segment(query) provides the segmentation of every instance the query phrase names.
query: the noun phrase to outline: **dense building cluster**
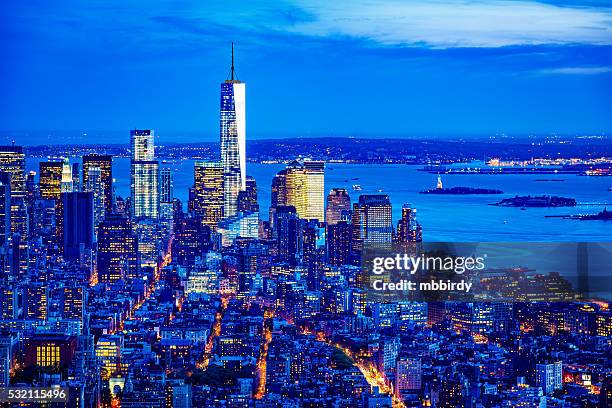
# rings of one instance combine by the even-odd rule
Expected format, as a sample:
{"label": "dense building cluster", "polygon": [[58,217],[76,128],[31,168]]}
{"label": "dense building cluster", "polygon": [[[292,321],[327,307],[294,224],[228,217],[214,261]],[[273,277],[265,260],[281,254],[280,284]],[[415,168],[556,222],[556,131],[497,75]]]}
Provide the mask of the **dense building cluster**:
{"label": "dense building cluster", "polygon": [[332,187],[326,196],[324,162],[308,160],[292,160],[271,182],[271,207],[266,220],[260,216],[256,179],[247,176],[245,144],[245,84],[236,79],[232,65],[231,77],[221,85],[220,161],[196,162],[187,205],[175,198],[172,171],[156,160],[154,131],[139,128],[131,131],[131,197],[119,197],[114,193],[112,155],[88,154],[77,160],[42,161],[37,173],[25,173],[25,155],[21,146],[0,146],[0,386],[17,385],[32,387],[61,386],[69,388],[69,401],[58,406],[81,407],[401,407],[581,407],[610,406],[612,399],[612,316],[606,301],[539,303],[479,302],[372,302],[358,283],[362,252],[366,246],[421,242],[422,230],[413,207],[404,204],[398,224],[393,224],[391,202],[386,194],[350,196],[347,190]]}

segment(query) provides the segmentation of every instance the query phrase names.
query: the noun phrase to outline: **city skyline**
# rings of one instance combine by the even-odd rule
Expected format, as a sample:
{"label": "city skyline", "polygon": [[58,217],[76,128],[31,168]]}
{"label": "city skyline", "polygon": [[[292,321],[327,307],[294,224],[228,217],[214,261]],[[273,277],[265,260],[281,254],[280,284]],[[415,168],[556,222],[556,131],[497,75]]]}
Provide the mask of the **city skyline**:
{"label": "city skyline", "polygon": [[[221,8],[212,5],[205,13],[196,3],[186,2],[182,7],[166,8],[165,3],[136,20],[128,18],[143,9],[139,4],[127,6],[105,1],[104,6],[58,4],[51,12],[46,5],[10,1],[2,13],[6,40],[0,41],[1,52],[12,62],[1,71],[8,101],[0,116],[0,138],[45,142],[50,140],[88,142],[94,136],[98,142],[112,141],[116,131],[137,127],[155,128],[163,141],[215,141],[218,109],[212,91],[228,71],[228,46],[236,41],[239,78],[250,82],[248,132],[251,139],[303,136],[435,137],[440,135],[541,134],[609,134],[612,126],[607,114],[611,73],[610,8],[602,2],[487,1],[459,3],[453,16],[444,12],[445,2],[416,2],[410,6],[385,0],[376,10],[361,2],[342,10],[315,2],[290,2],[274,7],[251,3],[240,17],[233,19]],[[26,24],[35,13],[47,16],[45,28]],[[288,84],[292,103],[281,103],[283,97],[277,84]],[[109,12],[121,15],[109,28]],[[144,96],[137,105],[130,102],[133,94]],[[405,120],[385,121],[388,114]],[[368,24],[361,23],[361,15],[369,15]]]}

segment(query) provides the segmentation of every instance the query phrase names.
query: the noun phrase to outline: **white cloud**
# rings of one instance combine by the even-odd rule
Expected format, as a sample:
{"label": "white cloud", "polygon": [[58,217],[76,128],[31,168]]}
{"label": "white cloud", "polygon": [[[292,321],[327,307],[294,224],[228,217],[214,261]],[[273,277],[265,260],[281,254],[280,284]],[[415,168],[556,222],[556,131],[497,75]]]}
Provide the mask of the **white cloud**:
{"label": "white cloud", "polygon": [[594,75],[612,72],[612,67],[602,66],[597,67],[564,67],[554,68],[541,70],[537,71],[542,74],[549,74],[572,75]]}
{"label": "white cloud", "polygon": [[345,36],[367,39],[383,45],[406,45],[422,43],[434,47],[446,48],[453,47],[497,47],[513,45],[562,44],[578,43],[608,45],[612,44],[612,8],[560,7],[555,5],[523,0],[512,1],[504,0],[456,0],[358,0],[354,1],[330,0],[295,0],[297,5],[313,15],[313,21],[301,21],[283,29],[297,33],[316,36]]}

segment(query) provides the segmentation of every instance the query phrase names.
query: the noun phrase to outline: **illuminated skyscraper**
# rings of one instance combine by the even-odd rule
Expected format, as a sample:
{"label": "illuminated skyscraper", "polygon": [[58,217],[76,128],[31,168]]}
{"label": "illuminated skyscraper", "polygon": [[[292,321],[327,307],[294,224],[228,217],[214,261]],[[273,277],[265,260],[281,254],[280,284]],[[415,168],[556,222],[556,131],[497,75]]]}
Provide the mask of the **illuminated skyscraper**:
{"label": "illuminated skyscraper", "polygon": [[146,129],[142,130],[135,129],[130,131],[131,138],[132,160],[137,161],[150,161],[154,160],[154,134],[153,130]]}
{"label": "illuminated skyscraper", "polygon": [[327,246],[327,254],[328,262],[333,265],[341,265],[348,264],[350,259],[352,244],[352,225],[346,221],[340,221],[338,222],[327,226],[326,242]]}
{"label": "illuminated skyscraper", "polygon": [[158,219],[159,213],[159,163],[154,160],[154,138],[152,130],[131,130],[131,137],[132,156],[131,167],[131,193],[132,215],[135,219],[146,218]]}
{"label": "illuminated skyscraper", "polygon": [[94,227],[94,231],[97,236],[97,228],[104,218],[106,212],[105,203],[105,197],[104,184],[102,180],[102,173],[99,167],[88,166],[87,181],[84,187],[84,191],[91,192],[93,195]]}
{"label": "illuminated skyscraper", "polygon": [[59,200],[61,191],[60,187],[61,185],[63,164],[60,162],[39,162],[39,189],[41,198],[44,199]]}
{"label": "illuminated skyscraper", "polygon": [[60,190],[62,193],[67,192],[73,192],[73,186],[72,167],[69,162],[68,158],[64,158],[62,165],[62,173],[61,177]]}
{"label": "illuminated skyscraper", "polygon": [[344,219],[346,220],[351,210],[351,202],[350,197],[346,189],[338,188],[334,188],[329,193],[327,197],[326,222],[329,225],[333,225]]}
{"label": "illuminated skyscraper", "polygon": [[323,221],[325,216],[324,175],[324,163],[316,161],[306,161],[302,163],[294,161],[283,170],[276,175],[272,183],[272,206],[274,207],[283,205],[294,206],[299,217],[303,219],[315,219]]}
{"label": "illuminated skyscraper", "polygon": [[173,195],[173,174],[172,169],[166,167],[160,170],[160,203],[172,203]]}
{"label": "illuminated skyscraper", "polygon": [[397,230],[396,241],[400,243],[415,242],[422,242],[422,227],[416,220],[416,209],[411,207],[409,204],[404,204],[402,208],[402,216],[398,223]]}
{"label": "illuminated skyscraper", "polygon": [[22,263],[27,266],[28,254],[28,249],[27,240],[29,229],[27,206],[25,200],[26,195],[25,176],[25,155],[21,146],[0,146],[0,172],[5,172],[10,174],[11,195],[11,232],[20,234],[21,237],[25,237],[21,241],[20,253],[23,258]]}
{"label": "illuminated skyscraper", "polygon": [[543,364],[536,364],[536,385],[542,388],[545,395],[551,395],[554,391],[563,387],[562,374],[563,371],[562,362],[553,362],[555,363]]}
{"label": "illuminated skyscraper", "polygon": [[355,252],[360,253],[364,246],[368,244],[381,245],[386,245],[391,244],[393,235],[392,214],[392,208],[388,195],[361,195],[358,202],[354,204],[352,217],[353,231],[353,248]]}
{"label": "illuminated skyscraper", "polygon": [[132,224],[125,216],[118,214],[109,214],[100,225],[98,231],[98,282],[111,283],[123,278],[136,275],[138,267],[138,250],[137,237],[133,231]]}
{"label": "illuminated skyscraper", "polygon": [[11,177],[11,190],[14,198],[25,197],[25,155],[21,146],[0,146],[0,171],[10,173]]}
{"label": "illuminated skyscraper", "polygon": [[235,215],[237,211],[237,202],[239,192],[246,189],[246,127],[245,84],[235,77],[233,45],[232,43],[232,61],[230,78],[221,84],[220,113],[220,129],[221,161],[224,172],[224,216],[229,217]]}
{"label": "illuminated skyscraper", "polygon": [[[11,204],[10,174],[4,172],[0,172],[0,252],[2,259],[6,261],[6,251],[11,232]],[[2,275],[2,271],[0,269],[0,275]]]}
{"label": "illuminated skyscraper", "polygon": [[89,181],[89,169],[93,167],[100,169],[100,181],[102,185],[104,193],[104,205],[106,213],[110,213],[113,212],[113,183],[112,160],[112,156],[108,155],[99,155],[93,154],[83,156],[83,189],[87,188]]}
{"label": "illuminated skyscraper", "polygon": [[257,188],[256,181],[252,176],[247,176],[246,183],[246,189],[239,192],[238,199],[238,211],[242,212],[246,211],[249,212],[258,212],[259,208],[257,196]]}
{"label": "illuminated skyscraper", "polygon": [[201,220],[203,224],[209,226],[211,230],[215,230],[219,221],[224,217],[224,168],[220,163],[202,162],[196,162],[194,168],[194,178],[193,199],[191,205],[192,210],[195,216]]}

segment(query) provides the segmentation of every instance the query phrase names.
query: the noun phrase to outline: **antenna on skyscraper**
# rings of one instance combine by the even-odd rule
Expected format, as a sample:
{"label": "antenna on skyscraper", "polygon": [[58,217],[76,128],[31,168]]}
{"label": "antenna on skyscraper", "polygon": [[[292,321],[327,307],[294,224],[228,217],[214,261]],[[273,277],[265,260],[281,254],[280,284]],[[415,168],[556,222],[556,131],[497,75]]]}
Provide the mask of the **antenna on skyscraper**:
{"label": "antenna on skyscraper", "polygon": [[232,53],[231,72],[231,78],[232,82],[235,78],[234,67],[234,44],[232,41],[231,45]]}

